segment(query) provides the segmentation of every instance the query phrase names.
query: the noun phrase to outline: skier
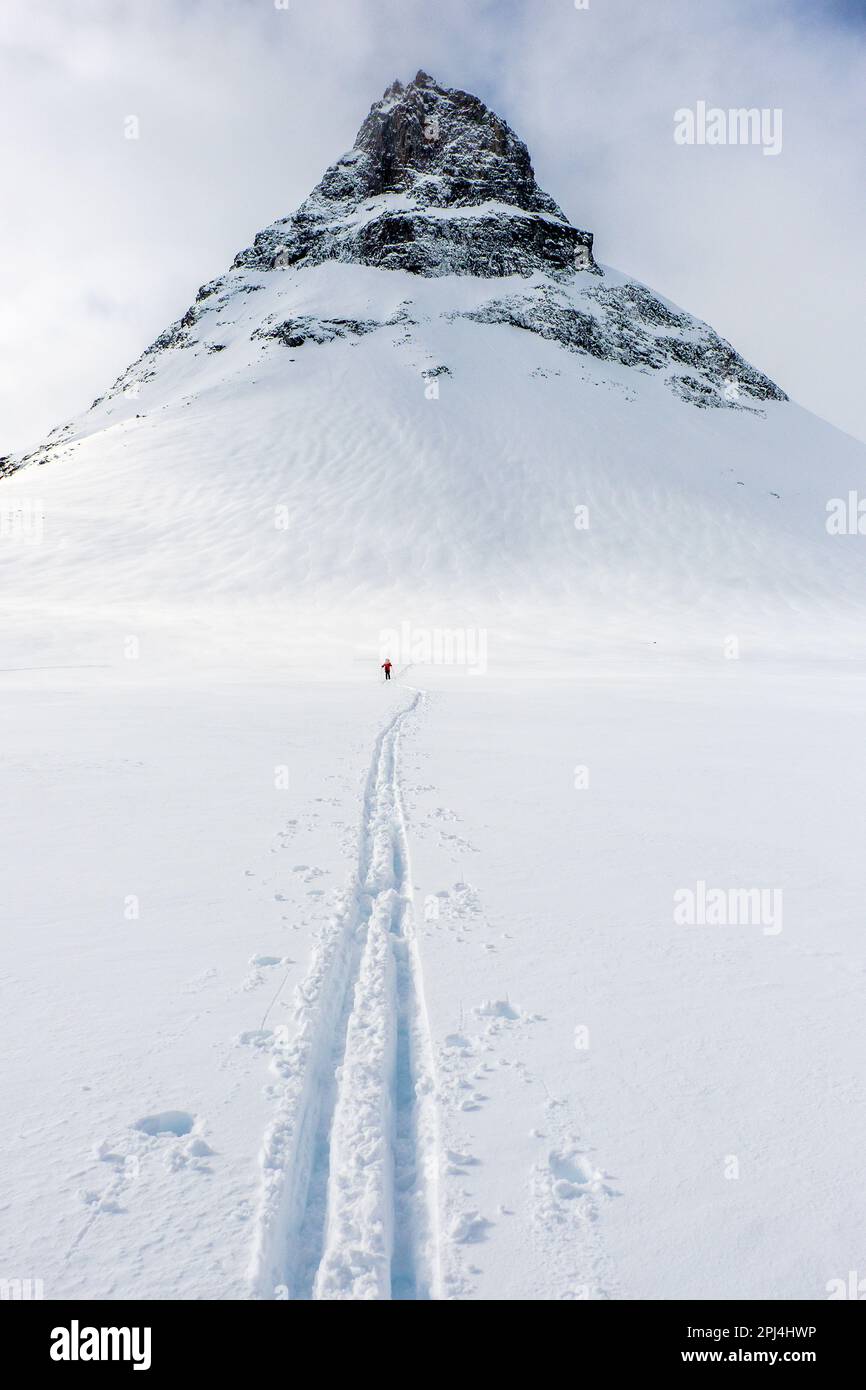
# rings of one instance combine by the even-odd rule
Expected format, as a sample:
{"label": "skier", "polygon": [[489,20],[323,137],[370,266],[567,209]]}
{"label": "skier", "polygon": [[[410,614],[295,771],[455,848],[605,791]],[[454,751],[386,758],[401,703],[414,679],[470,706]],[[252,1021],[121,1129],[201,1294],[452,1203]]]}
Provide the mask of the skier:
{"label": "skier", "polygon": [[386,659],[386,661],[382,664],[382,668],[385,672],[385,680],[390,681],[391,676],[390,676],[392,665],[390,659]]}

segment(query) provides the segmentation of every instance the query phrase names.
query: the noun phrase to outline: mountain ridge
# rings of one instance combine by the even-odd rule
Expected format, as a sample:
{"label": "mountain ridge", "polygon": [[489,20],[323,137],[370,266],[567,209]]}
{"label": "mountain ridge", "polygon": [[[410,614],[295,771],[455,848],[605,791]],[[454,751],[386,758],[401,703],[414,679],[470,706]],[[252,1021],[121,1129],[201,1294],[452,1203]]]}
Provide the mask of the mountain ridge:
{"label": "mountain ridge", "polygon": [[[866,584],[856,545],[826,531],[827,502],[864,486],[863,449],[797,406],[708,326],[602,262],[503,275],[431,274],[356,260],[357,208],[343,199],[343,214],[320,222],[329,253],[309,264],[239,265],[202,287],[197,299],[87,411],[58,430],[2,483],[4,506],[44,503],[43,543],[5,552],[3,608],[10,623],[44,614],[46,654],[63,648],[83,621],[97,632],[146,628],[155,647],[181,632],[178,661],[208,638],[219,653],[323,647],[337,659],[403,624],[488,630],[495,656],[591,641],[643,654],[651,645],[719,651],[726,633],[765,647],[825,649],[860,641]],[[402,164],[380,160],[383,188],[360,210],[374,221],[395,211],[437,224],[427,249],[433,258],[460,244],[441,224],[489,219],[494,242],[526,216],[566,226],[537,202],[526,154],[473,104],[469,146],[494,145],[490,179],[516,179],[514,196],[538,208],[466,201],[471,189],[439,184],[420,210],[415,193],[419,112],[433,100],[464,109],[427,86],[389,89],[363,139],[403,150]]]}
{"label": "mountain ridge", "polygon": [[352,149],[332,164],[297,212],[258,233],[252,246],[238,254],[232,268],[272,269],[276,266],[313,265],[327,259],[342,259],[425,275],[470,274],[491,277],[540,271],[567,272],[576,266],[593,269],[592,234],[572,226],[554,200],[538,186],[527,148],[507,123],[472,94],[442,86],[421,69],[411,83],[393,82],[362,122]]}
{"label": "mountain ridge", "polygon": [[[786,393],[710,327],[639,282],[611,270],[595,260],[593,233],[573,226],[551,196],[538,187],[527,147],[504,120],[473,95],[443,86],[422,69],[410,83],[393,82],[362,122],[352,150],[335,161],[296,212],[261,229],[224,274],[203,284],[182,316],[167,327],[91,406],[86,416],[118,395],[134,393],[154,375],[164,357],[178,350],[217,353],[225,348],[214,331],[228,305],[263,289],[274,275],[299,274],[332,261],[425,278],[481,280],[492,291],[469,309],[445,309],[480,322],[503,325],[551,340],[566,350],[644,371],[662,372],[672,391],[688,404],[700,407],[760,409],[767,400],[787,401]],[[354,320],[335,305],[326,320],[297,322],[272,313],[250,314],[250,340],[273,341],[294,348],[380,327],[376,320]],[[36,450],[0,458],[0,476],[52,456],[51,451],[75,433],[77,418],[56,428]]]}

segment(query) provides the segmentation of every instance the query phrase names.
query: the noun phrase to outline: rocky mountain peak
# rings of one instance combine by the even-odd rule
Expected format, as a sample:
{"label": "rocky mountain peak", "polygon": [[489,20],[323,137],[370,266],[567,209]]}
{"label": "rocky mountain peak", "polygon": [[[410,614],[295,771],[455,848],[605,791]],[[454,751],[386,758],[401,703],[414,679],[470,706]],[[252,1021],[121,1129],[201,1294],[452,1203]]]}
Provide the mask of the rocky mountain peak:
{"label": "rocky mountain peak", "polygon": [[[639,284],[595,264],[590,233],[574,227],[536,181],[527,147],[503,120],[474,95],[444,87],[422,69],[407,85],[395,80],[364,119],[352,148],[335,162],[296,212],[257,233],[253,245],[236,257],[229,272],[200,286],[196,299],[91,406],[111,415],[117,395],[128,395],[133,409],[142,386],[151,384],[179,350],[206,359],[227,351],[226,330],[235,332],[234,346],[254,341],[261,351],[277,343],[291,350],[416,326],[414,299],[434,287],[401,285],[401,308],[379,317],[347,311],[339,300],[287,314],[282,301],[297,277],[279,275],[336,261],[426,277],[471,276],[488,284],[465,286],[454,296],[445,288],[438,317],[507,327],[557,344],[567,352],[647,373],[660,373],[673,394],[695,407],[758,411],[767,400],[786,401],[785,393],[709,327]],[[28,462],[44,462],[78,427],[69,421],[30,455],[0,457],[0,478]]]}
{"label": "rocky mountain peak", "polygon": [[537,186],[527,147],[501,118],[470,93],[444,88],[422,70],[407,87],[396,81],[371,109],[356,138],[354,149],[367,157],[365,164],[369,193],[410,192],[422,203],[440,207],[467,207],[492,201],[531,212],[547,213],[565,223],[566,219],[556,203]]}
{"label": "rocky mountain peak", "polygon": [[262,268],[285,265],[311,265],[333,258],[426,275],[465,274],[489,277],[540,272],[566,273],[594,269],[591,234],[572,226],[552,198],[538,187],[527,147],[498,115],[472,94],[444,87],[422,69],[409,84],[393,81],[362,123],[353,147],[332,165],[297,213],[259,234],[252,248],[238,256],[235,265]]}

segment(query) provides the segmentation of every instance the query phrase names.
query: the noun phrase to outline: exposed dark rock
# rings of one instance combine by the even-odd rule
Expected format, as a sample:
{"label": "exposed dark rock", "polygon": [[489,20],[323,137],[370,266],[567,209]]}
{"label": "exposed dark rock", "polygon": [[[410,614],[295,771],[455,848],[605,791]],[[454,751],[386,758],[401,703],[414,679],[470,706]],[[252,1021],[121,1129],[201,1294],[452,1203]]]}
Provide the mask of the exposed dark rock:
{"label": "exposed dark rock", "polygon": [[[686,315],[674,312],[643,286],[630,285],[586,291],[586,310],[560,298],[555,289],[540,289],[533,295],[516,295],[490,301],[481,310],[456,312],[451,317],[463,317],[479,322],[507,324],[555,341],[566,348],[632,367],[660,370],[674,363],[690,366],[701,375],[701,389],[697,393],[678,386],[677,393],[691,402],[721,406],[735,405],[741,394],[759,399],[787,400],[786,395],[767,377],[749,364],[709,327]],[[681,335],[653,331],[659,325],[680,330]],[[678,382],[696,380],[692,377],[679,375]]]}
{"label": "exposed dark rock", "polygon": [[589,297],[624,320],[639,319],[643,324],[683,329],[689,327],[693,321],[688,315],[674,310],[667,306],[646,287],[635,283],[610,286],[604,284],[592,287],[587,293]]}
{"label": "exposed dark rock", "polygon": [[225,277],[218,277],[199,288],[196,297],[196,302],[200,302],[218,292],[225,284]]}
{"label": "exposed dark rock", "polygon": [[668,379],[669,386],[680,398],[690,403],[704,408],[720,404],[718,394],[708,382],[695,376],[672,374]]}
{"label": "exposed dark rock", "polygon": [[184,317],[164,330],[142,354],[143,358],[166,349],[187,346],[191,341],[188,334],[185,330],[194,320],[189,318],[191,309]]}
{"label": "exposed dark rock", "polygon": [[345,319],[318,319],[311,316],[301,316],[272,325],[263,326],[254,332],[252,337],[276,339],[293,348],[301,347],[305,342],[312,342],[320,345],[346,336],[360,336],[385,326],[380,322]]}
{"label": "exposed dark rock", "polygon": [[237,256],[234,266],[264,269],[316,264],[331,259],[404,270],[421,275],[469,274],[487,277],[594,269],[591,233],[574,228],[554,201],[538,187],[526,146],[502,120],[473,95],[441,86],[421,71],[408,86],[395,82],[374,106],[361,127],[352,150],[334,164],[296,214],[257,234],[253,246]]}

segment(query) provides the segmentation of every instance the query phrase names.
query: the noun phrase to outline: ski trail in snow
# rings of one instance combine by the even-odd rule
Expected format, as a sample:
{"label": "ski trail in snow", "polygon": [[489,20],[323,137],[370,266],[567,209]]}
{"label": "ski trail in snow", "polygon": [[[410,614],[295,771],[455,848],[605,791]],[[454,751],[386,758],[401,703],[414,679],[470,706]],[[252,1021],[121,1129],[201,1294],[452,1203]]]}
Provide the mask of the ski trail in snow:
{"label": "ski trail in snow", "polygon": [[380,733],[375,746],[364,797],[357,871],[338,913],[316,945],[308,974],[297,995],[298,1030],[275,1062],[286,1083],[278,1115],[264,1139],[262,1197],[250,1276],[257,1297],[301,1299],[426,1299],[440,1296],[438,1221],[439,1158],[433,1060],[414,925],[409,853],[398,779],[398,749],[402,725],[424,698],[420,690]]}

